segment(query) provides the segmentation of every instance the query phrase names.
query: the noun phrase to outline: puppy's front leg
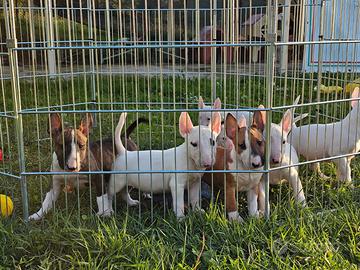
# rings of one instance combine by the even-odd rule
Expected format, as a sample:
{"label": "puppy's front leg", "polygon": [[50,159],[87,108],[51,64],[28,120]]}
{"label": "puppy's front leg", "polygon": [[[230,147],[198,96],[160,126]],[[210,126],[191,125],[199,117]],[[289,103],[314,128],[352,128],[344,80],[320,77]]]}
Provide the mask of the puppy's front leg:
{"label": "puppy's front leg", "polygon": [[228,174],[225,174],[226,180],[225,185],[226,183],[225,190],[226,210],[228,214],[228,218],[232,221],[243,222],[243,219],[239,214],[237,210],[236,190],[236,186],[234,180],[228,178],[232,176]]}
{"label": "puppy's front leg", "polygon": [[247,191],[248,210],[250,216],[252,216],[259,217],[258,204],[258,186],[255,186],[255,187]]}
{"label": "puppy's front leg", "polygon": [[55,175],[52,178],[52,187],[48,193],[47,191],[47,193],[40,209],[35,213],[30,216],[29,215],[29,220],[39,220],[46,214],[47,214],[52,207],[52,204],[58,199],[61,189],[61,183],[63,180],[63,176]]}
{"label": "puppy's front leg", "polygon": [[289,173],[289,181],[292,188],[295,201],[300,204],[304,207],[306,206],[306,201],[305,197],[304,192],[301,181],[299,177],[298,172],[294,167],[289,168],[290,172]]}
{"label": "puppy's front leg", "polygon": [[323,173],[322,173],[319,162],[317,162],[310,165],[310,166],[313,171],[319,175],[319,177],[325,180],[330,178],[330,177],[326,175]]}
{"label": "puppy's front leg", "polygon": [[[264,174],[259,184],[258,193],[258,198],[259,210],[261,214],[264,214],[265,212],[265,179],[266,175]],[[269,214],[270,212],[270,206],[269,208]]]}
{"label": "puppy's front leg", "polygon": [[182,181],[182,180],[178,174],[177,178],[174,174],[171,179],[169,183],[173,201],[173,208],[174,212],[178,219],[180,219],[185,216],[184,215],[184,190],[185,186],[180,184],[179,182]]}
{"label": "puppy's front leg", "polygon": [[200,204],[201,196],[200,192],[201,186],[201,179],[196,179],[189,187],[189,201],[193,210],[200,210]]}
{"label": "puppy's front leg", "polygon": [[351,183],[352,179],[351,178],[351,173],[350,160],[349,160],[346,158],[340,158],[334,161],[336,163],[337,167],[337,176],[339,180],[345,183]]}

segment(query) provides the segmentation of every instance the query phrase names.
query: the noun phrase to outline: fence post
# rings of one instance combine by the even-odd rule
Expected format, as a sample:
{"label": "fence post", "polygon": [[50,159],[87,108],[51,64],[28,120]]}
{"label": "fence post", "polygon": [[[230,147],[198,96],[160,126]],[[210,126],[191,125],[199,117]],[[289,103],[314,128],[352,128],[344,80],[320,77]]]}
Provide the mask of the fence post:
{"label": "fence post", "polygon": [[[324,45],[320,43],[318,46],[319,46],[318,57],[318,67],[317,74],[318,72],[317,87],[317,96],[316,101],[320,103],[320,92],[322,77],[322,72],[323,52],[323,47]],[[321,8],[320,16],[319,35],[319,41],[323,41],[324,39],[324,26],[325,6],[325,0],[322,0],[321,3],[320,10]],[[319,114],[320,106],[318,103],[316,106],[316,120],[318,124],[320,115]]]}
{"label": "fence post", "polygon": [[[91,47],[91,49],[89,49],[89,59],[91,79],[90,87],[91,89],[91,102],[92,104],[91,109],[96,109],[96,105],[95,104],[97,99],[96,94],[96,89],[95,70],[94,49],[93,49],[95,42],[94,44],[93,23],[93,12],[94,12],[92,4],[92,0],[87,0],[87,10],[88,30],[88,38],[90,42],[89,43]],[[93,126],[95,127],[97,126],[96,115],[97,114],[93,113],[93,117],[94,121]]]}
{"label": "fence post", "polygon": [[[45,28],[46,32],[47,44],[50,47],[54,47],[54,30],[53,32],[54,23],[53,25],[52,1],[45,1],[45,11],[46,9],[45,16],[45,21],[46,19]],[[56,68],[56,63],[55,50],[51,49],[49,49],[48,51],[47,49],[47,54],[48,60],[47,58],[48,70],[50,78],[55,78]]]}
{"label": "fence post", "polygon": [[210,3],[212,3],[211,14],[211,33],[212,37],[211,42],[212,45],[211,50],[211,81],[212,97],[212,101],[216,100],[217,95],[216,90],[217,70],[216,72],[217,66],[216,68],[217,60],[217,53],[216,51],[217,47],[216,45],[214,47],[214,42],[215,40],[215,44],[217,43],[217,0],[214,0]]}
{"label": "fence post", "polygon": [[[278,4],[278,0],[269,0],[267,7],[267,29],[266,42],[270,44],[267,46],[266,69],[266,108],[269,109],[266,114],[266,152],[265,167],[264,165],[266,171],[270,169],[270,149],[271,145],[270,141],[272,116],[272,111],[271,111],[273,99],[274,76],[275,62],[275,55],[276,49],[275,44],[276,40],[277,20]],[[268,220],[270,214],[269,203],[269,172],[266,172],[265,185],[265,216]]]}
{"label": "fence post", "polygon": [[23,211],[23,217],[26,222],[29,216],[28,205],[28,198],[27,189],[26,176],[22,175],[25,170],[25,158],[24,151],[23,132],[22,115],[18,113],[21,111],[21,101],[19,79],[17,51],[16,27],[15,26],[14,1],[12,0],[6,1],[8,0],[3,0],[4,14],[5,15],[6,41],[8,50],[10,71],[12,92],[13,104],[14,117],[15,121],[18,153],[19,165],[19,169],[21,190]]}

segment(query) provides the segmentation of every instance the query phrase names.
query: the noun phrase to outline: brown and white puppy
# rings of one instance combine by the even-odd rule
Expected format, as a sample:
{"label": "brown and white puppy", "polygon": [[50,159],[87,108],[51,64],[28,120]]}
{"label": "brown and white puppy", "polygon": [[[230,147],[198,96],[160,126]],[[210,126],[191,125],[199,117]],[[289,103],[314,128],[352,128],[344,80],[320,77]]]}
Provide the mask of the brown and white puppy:
{"label": "brown and white puppy", "polygon": [[[58,172],[101,171],[110,171],[115,157],[113,153],[117,154],[112,138],[103,139],[102,141],[88,142],[89,132],[93,124],[93,119],[91,114],[86,114],[81,121],[80,126],[76,129],[72,127],[62,126],[62,120],[60,115],[54,113],[50,115],[50,126],[49,130],[54,144],[54,151],[52,159],[51,172]],[[53,175],[52,180],[52,189],[47,193],[42,205],[41,209],[29,217],[30,220],[39,220],[52,208],[52,204],[58,199],[62,185],[65,184],[64,192],[72,192],[76,186],[82,187],[88,184],[89,180],[88,175],[70,175],[65,178],[64,175]],[[90,177],[91,183],[95,186],[96,190],[98,209],[102,212],[103,207],[108,207],[108,200],[102,200],[102,195],[106,193],[108,180],[111,174],[95,174]],[[135,151],[139,149],[129,136],[139,123],[148,121],[144,118],[140,118],[134,122],[127,128],[126,135],[121,138],[125,141],[125,145],[129,151]]]}
{"label": "brown and white puppy", "polygon": [[[262,173],[257,173],[256,170],[261,170],[264,164],[265,154],[265,142],[263,134],[265,126],[265,112],[261,111],[255,111],[253,118],[252,124],[249,128],[243,115],[238,122],[232,114],[227,115],[225,123],[225,135],[218,137],[218,143],[221,147],[217,147],[216,158],[213,170],[231,170],[227,173],[214,173],[213,176],[209,173],[205,174],[202,179],[209,184],[221,189],[225,189],[226,201],[226,209],[230,220],[243,221],[238,213],[237,208],[236,193],[239,191],[246,191],[247,193],[249,216],[258,216],[258,206],[257,199],[259,191],[259,183],[261,179]],[[254,173],[235,173],[230,171],[233,170],[254,170]],[[221,140],[224,140],[221,146]],[[229,139],[232,143],[232,146],[229,142]],[[263,109],[263,106],[258,107]]]}

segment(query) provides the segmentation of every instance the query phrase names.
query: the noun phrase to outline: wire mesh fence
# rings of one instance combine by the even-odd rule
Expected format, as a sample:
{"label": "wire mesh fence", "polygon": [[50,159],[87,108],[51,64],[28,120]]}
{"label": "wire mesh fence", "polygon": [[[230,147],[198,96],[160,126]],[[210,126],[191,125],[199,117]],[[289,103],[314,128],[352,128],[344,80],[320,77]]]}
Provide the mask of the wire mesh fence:
{"label": "wire mesh fence", "polygon": [[[153,218],[166,216],[172,207],[179,218],[184,214],[184,208],[207,208],[211,205],[220,205],[221,213],[238,220],[248,215],[270,214],[270,207],[301,207],[306,205],[317,210],[339,207],[342,196],[353,196],[350,190],[338,192],[353,177],[353,185],[357,185],[358,165],[356,158],[349,167],[350,160],[357,154],[359,137],[357,112],[359,56],[357,47],[360,32],[353,18],[360,18],[357,1],[249,1],[210,1],[206,4],[199,1],[4,1],[0,10],[0,70],[2,98],[0,121],[1,165],[1,193],[9,194],[15,201],[16,213],[26,219],[40,219],[55,213],[75,216],[115,214],[121,216],[125,213]],[[124,151],[117,140],[119,115],[127,111],[122,142],[129,151]],[[286,179],[290,185],[275,185]],[[320,171],[316,161],[322,161]],[[336,167],[329,162],[335,158]]]}

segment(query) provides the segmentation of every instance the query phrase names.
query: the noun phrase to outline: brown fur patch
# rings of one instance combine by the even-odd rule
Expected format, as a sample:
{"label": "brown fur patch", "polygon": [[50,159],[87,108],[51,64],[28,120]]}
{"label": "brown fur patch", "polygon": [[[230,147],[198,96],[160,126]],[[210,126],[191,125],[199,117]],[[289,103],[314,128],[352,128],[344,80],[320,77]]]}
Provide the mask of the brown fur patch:
{"label": "brown fur patch", "polygon": [[[236,192],[236,187],[235,180],[232,174],[230,173],[217,172],[213,173],[206,173],[206,171],[201,179],[211,186],[212,184],[216,190],[225,190],[226,199],[226,203],[225,207],[227,212],[232,212],[237,209]],[[229,160],[224,157],[230,157],[230,151],[220,147],[218,147],[216,153],[216,158],[215,163],[212,170],[229,170]]]}
{"label": "brown fur patch", "polygon": [[257,129],[253,127],[251,127],[249,133],[250,142],[252,150],[253,153],[260,156],[262,159],[262,161],[265,157],[265,141],[263,137],[262,132]]}

